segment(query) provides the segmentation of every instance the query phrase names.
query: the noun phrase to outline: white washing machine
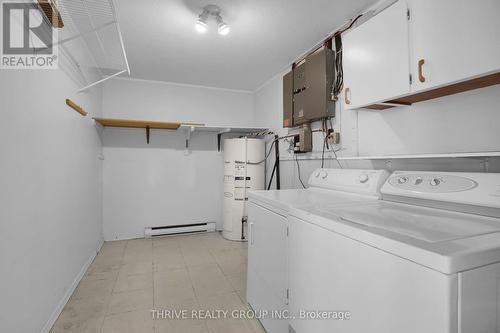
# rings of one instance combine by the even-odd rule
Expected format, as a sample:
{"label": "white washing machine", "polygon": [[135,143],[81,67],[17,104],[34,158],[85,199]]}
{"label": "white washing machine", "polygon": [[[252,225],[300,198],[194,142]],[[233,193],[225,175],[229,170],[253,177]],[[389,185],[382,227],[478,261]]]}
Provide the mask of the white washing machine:
{"label": "white washing machine", "polygon": [[290,321],[293,332],[304,333],[340,332],[345,333],[363,332],[386,333],[487,333],[500,332],[500,214],[500,174],[421,172],[393,172],[381,189],[383,200],[356,206],[306,207],[289,209],[289,264],[290,312],[296,314],[304,310],[350,313],[350,319],[305,320],[299,315]]}
{"label": "white washing machine", "polygon": [[[255,311],[267,311],[268,315],[260,319],[263,325],[268,333],[287,333],[289,320],[285,318],[279,318],[280,315],[287,317],[285,312],[288,308],[288,243],[287,239],[288,231],[288,212],[291,207],[314,206],[319,209],[333,205],[340,205],[357,204],[376,201],[380,198],[380,188],[389,175],[386,170],[354,170],[318,169],[310,176],[308,189],[264,191],[254,191],[249,193],[248,217],[249,229],[247,300]],[[273,316],[272,311],[277,311]]]}

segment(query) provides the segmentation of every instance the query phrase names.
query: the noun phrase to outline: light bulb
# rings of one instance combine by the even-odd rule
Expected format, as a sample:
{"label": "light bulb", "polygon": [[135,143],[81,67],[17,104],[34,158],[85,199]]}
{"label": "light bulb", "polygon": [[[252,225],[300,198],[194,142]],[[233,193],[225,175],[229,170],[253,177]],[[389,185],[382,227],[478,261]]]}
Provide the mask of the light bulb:
{"label": "light bulb", "polygon": [[200,33],[205,33],[207,30],[207,26],[206,22],[205,22],[200,19],[198,19],[195,26],[196,30]]}
{"label": "light bulb", "polygon": [[218,33],[221,35],[227,35],[230,31],[230,26],[225,23],[220,23],[218,26]]}

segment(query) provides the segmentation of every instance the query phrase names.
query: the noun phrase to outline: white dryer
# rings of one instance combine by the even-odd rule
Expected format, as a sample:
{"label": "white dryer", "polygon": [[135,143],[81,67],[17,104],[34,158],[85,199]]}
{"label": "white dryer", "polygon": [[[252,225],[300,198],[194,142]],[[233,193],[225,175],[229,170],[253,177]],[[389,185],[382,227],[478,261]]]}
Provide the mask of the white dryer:
{"label": "white dryer", "polygon": [[318,169],[310,176],[308,189],[279,190],[271,191],[253,191],[249,193],[248,217],[249,231],[247,286],[247,300],[254,310],[261,313],[268,312],[260,320],[268,333],[288,333],[288,319],[286,314],[288,301],[288,212],[291,207],[313,206],[319,209],[336,205],[346,205],[377,201],[380,197],[380,188],[389,175],[386,170],[360,170]]}
{"label": "white dryer", "polygon": [[[290,210],[289,228],[289,264],[290,312],[296,316],[291,321],[292,329],[298,333],[340,332],[345,333],[365,332],[382,333],[487,333],[500,332],[500,212],[500,174],[420,172],[399,172],[393,173],[381,189],[383,200],[357,206],[305,207]],[[302,310],[331,311],[349,311],[349,320],[304,320],[300,314]]]}

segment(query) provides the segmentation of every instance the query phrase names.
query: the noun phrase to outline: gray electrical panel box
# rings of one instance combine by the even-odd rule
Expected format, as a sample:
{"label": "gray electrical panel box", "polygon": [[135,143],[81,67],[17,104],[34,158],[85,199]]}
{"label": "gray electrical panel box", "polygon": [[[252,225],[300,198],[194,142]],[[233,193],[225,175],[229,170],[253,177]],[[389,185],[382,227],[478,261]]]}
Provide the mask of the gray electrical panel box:
{"label": "gray electrical panel box", "polygon": [[296,67],[293,71],[293,78],[294,80],[293,84],[294,90],[294,94],[300,93],[301,91],[305,90],[306,86],[306,68],[305,63],[302,63]]}
{"label": "gray electrical panel box", "polygon": [[293,76],[293,71],[288,72],[283,78],[283,128],[293,127],[293,81],[294,83]]}
{"label": "gray electrical panel box", "polygon": [[334,82],[335,75],[334,70],[334,52],[329,48],[325,46],[305,58],[306,59],[283,77],[283,123],[284,127],[293,127],[316,120],[335,116],[335,104],[331,99],[331,93]]}
{"label": "gray electrical panel box", "polygon": [[306,66],[304,62],[296,67],[293,71],[293,80],[294,78],[293,87],[294,87],[293,94],[293,126],[297,126],[306,122],[305,116],[306,90],[307,81],[306,76]]}
{"label": "gray electrical panel box", "polygon": [[305,118],[308,120],[315,120],[328,117],[333,117],[335,114],[335,104],[331,99],[332,86],[334,81],[334,54],[331,49],[324,47],[308,56],[305,63],[306,67],[306,98],[305,107],[306,113]]}

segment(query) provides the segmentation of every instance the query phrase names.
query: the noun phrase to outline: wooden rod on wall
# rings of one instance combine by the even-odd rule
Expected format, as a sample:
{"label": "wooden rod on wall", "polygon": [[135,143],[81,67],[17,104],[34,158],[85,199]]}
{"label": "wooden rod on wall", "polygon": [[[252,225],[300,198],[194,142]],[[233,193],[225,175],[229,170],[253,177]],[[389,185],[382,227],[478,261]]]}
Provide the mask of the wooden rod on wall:
{"label": "wooden rod on wall", "polygon": [[76,104],[72,101],[70,99],[66,99],[66,104],[76,111],[77,112],[83,116],[87,116],[89,114],[83,108]]}
{"label": "wooden rod on wall", "polygon": [[54,28],[62,28],[64,27],[64,23],[63,21],[60,13],[56,6],[55,2],[52,0],[38,0],[38,3],[41,10],[48,21]]}

